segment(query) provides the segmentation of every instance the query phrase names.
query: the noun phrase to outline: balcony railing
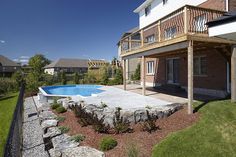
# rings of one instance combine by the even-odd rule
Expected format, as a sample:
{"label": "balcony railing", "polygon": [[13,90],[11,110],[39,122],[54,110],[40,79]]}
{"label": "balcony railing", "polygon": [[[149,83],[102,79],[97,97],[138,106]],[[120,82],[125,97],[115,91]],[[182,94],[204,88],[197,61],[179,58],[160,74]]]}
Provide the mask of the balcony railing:
{"label": "balcony railing", "polygon": [[203,8],[192,6],[187,5],[177,10],[157,21],[121,39],[121,47],[122,53],[124,53],[139,49],[151,45],[172,39],[185,34],[208,34],[208,29],[206,23],[217,18],[221,17],[225,12],[217,10]]}

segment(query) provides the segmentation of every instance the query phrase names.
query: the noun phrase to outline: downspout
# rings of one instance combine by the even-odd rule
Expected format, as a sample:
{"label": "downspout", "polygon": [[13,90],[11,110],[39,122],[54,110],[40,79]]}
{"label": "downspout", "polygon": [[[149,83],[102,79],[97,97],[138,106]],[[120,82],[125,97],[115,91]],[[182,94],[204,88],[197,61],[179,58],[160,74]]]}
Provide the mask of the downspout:
{"label": "downspout", "polygon": [[225,8],[228,13],[229,10],[229,0],[226,0],[226,8]]}

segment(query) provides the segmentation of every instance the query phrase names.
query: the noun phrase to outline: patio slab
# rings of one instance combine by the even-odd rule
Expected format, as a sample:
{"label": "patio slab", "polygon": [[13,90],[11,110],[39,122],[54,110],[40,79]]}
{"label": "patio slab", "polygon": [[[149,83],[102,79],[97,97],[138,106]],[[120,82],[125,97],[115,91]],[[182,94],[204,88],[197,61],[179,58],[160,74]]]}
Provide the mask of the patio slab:
{"label": "patio slab", "polygon": [[127,91],[125,91],[121,89],[109,86],[104,86],[99,89],[104,90],[104,92],[97,94],[97,95],[84,98],[78,97],[72,97],[72,99],[77,101],[82,100],[83,100],[87,103],[85,104],[101,105],[102,103],[106,104],[109,108],[114,108],[119,107],[123,109],[134,109],[145,108],[146,106],[153,107],[159,107],[169,105],[174,103],[167,101],[166,101],[151,97],[147,96],[144,96],[133,92]]}

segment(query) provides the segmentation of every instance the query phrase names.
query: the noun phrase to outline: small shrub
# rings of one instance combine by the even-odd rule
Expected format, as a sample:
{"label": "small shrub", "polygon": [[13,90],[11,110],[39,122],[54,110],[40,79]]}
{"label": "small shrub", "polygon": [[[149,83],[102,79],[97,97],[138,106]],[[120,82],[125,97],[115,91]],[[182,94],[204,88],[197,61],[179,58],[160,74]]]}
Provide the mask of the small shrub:
{"label": "small shrub", "polygon": [[55,119],[59,121],[57,122],[64,122],[66,118],[61,116],[60,116]]}
{"label": "small shrub", "polygon": [[109,107],[103,102],[101,102],[101,107],[104,108]]}
{"label": "small shrub", "polygon": [[108,133],[110,128],[110,127],[105,125],[104,122],[104,120],[105,116],[104,116],[100,119],[98,118],[96,114],[93,113],[93,118],[90,120],[92,120],[92,124],[93,128],[96,132],[103,133]]}
{"label": "small shrub", "polygon": [[69,132],[70,128],[65,126],[60,126],[58,127],[62,134]]}
{"label": "small shrub", "polygon": [[85,141],[83,140],[87,137],[83,136],[85,135],[80,134],[72,136],[70,140],[77,142]]}
{"label": "small shrub", "polygon": [[113,120],[114,129],[116,134],[128,132],[129,131],[133,129],[130,129],[130,123],[127,121],[123,119],[124,118],[120,116],[120,110],[122,109],[118,108],[117,107],[117,111],[115,113],[115,118]]}
{"label": "small shrub", "polygon": [[152,131],[156,131],[158,128],[155,123],[156,120],[150,116],[149,112],[147,110],[146,113],[147,111],[147,116],[148,118],[145,122],[141,123],[142,127],[142,130],[145,131],[149,132],[150,134]]}
{"label": "small shrub", "polygon": [[136,144],[132,143],[128,144],[128,145],[126,149],[127,157],[138,157],[140,153],[139,150],[139,149]]}
{"label": "small shrub", "polygon": [[102,139],[99,144],[99,146],[100,150],[105,151],[110,150],[117,146],[117,144],[118,144],[116,140],[111,137],[106,137],[102,138]]}
{"label": "small shrub", "polygon": [[65,113],[67,111],[63,106],[59,106],[61,107],[56,108],[56,112],[59,113]]}
{"label": "small shrub", "polygon": [[55,110],[56,109],[60,107],[62,105],[55,103],[51,105],[51,109]]}
{"label": "small shrub", "polygon": [[152,107],[148,105],[144,108],[151,109],[152,109]]}

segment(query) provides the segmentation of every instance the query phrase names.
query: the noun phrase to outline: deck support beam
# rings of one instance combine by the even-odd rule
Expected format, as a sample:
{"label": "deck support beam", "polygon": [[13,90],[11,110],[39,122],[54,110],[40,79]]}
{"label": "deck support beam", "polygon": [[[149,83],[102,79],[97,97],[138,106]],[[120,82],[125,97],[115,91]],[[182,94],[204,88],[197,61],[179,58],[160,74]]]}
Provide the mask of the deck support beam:
{"label": "deck support beam", "polygon": [[123,84],[124,88],[123,86],[124,90],[128,89],[126,87],[126,59],[124,59],[123,62]]}
{"label": "deck support beam", "polygon": [[232,47],[232,51],[231,62],[231,102],[236,102],[236,45]]}
{"label": "deck support beam", "polygon": [[146,93],[146,60],[145,56],[142,56],[142,76],[141,74],[142,78],[142,95],[144,95],[145,97]]}
{"label": "deck support beam", "polygon": [[192,114],[193,112],[193,107],[192,109],[193,101],[193,41],[189,41],[188,52],[188,114]]}

